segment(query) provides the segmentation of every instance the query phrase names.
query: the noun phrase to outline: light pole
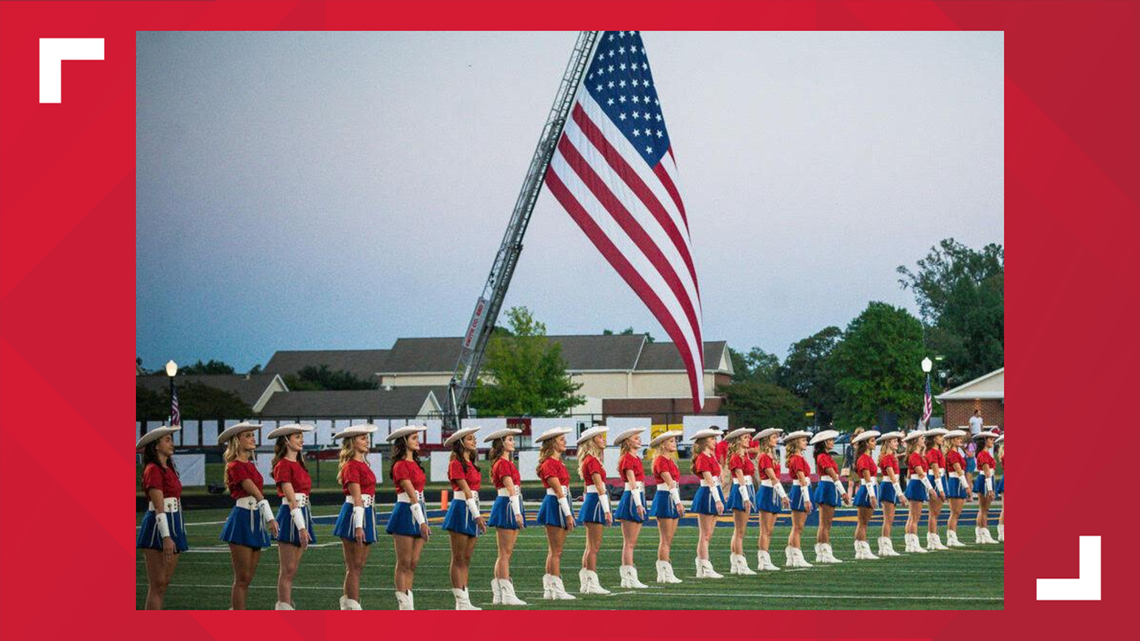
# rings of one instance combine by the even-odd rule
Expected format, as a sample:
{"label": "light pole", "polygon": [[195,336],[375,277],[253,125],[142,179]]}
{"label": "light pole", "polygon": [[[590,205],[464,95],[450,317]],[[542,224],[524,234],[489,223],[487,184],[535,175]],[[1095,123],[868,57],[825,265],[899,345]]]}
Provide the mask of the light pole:
{"label": "light pole", "polygon": [[177,408],[176,392],[175,387],[175,378],[178,368],[177,364],[173,360],[169,360],[165,367],[165,371],[169,378],[170,382],[170,395],[171,407],[170,424],[174,426],[176,418],[179,425],[180,423],[180,414]]}
{"label": "light pole", "polygon": [[932,394],[930,382],[930,374],[933,364],[932,360],[928,357],[924,357],[921,363],[922,369],[925,375],[924,401],[923,412],[922,429],[928,429],[929,423],[932,413]]}

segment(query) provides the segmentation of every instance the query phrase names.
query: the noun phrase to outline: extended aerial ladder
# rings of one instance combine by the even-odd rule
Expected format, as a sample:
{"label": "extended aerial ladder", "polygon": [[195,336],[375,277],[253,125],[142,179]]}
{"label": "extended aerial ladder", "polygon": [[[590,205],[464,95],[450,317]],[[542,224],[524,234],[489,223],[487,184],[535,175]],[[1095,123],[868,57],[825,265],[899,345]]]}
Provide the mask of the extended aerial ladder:
{"label": "extended aerial ladder", "polygon": [[594,51],[600,31],[584,31],[579,33],[571,58],[567,66],[535,151],[502,241],[483,290],[462,339],[462,349],[449,385],[444,427],[449,430],[457,428],[462,418],[466,416],[469,397],[476,384],[486,347],[492,334],[523,245],[522,240],[544,181],[544,177],[576,97],[577,91]]}

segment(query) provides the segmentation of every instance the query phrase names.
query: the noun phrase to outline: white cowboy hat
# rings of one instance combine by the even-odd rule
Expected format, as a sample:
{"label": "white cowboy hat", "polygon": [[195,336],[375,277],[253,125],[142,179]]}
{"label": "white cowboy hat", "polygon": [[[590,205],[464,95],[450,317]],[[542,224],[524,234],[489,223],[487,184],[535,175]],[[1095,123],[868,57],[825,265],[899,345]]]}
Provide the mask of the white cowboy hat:
{"label": "white cowboy hat", "polygon": [[691,437],[691,441],[694,442],[703,438],[720,436],[721,434],[720,430],[709,428],[702,429],[694,433]]}
{"label": "white cowboy hat", "polygon": [[[927,435],[925,431],[912,431],[903,437],[903,441],[908,443],[915,440],[923,437]],[[884,437],[879,440],[885,440],[885,437]]]}
{"label": "white cowboy hat", "polygon": [[569,434],[571,430],[565,427],[556,427],[551,429],[550,429],[533,439],[536,444],[552,438]]}
{"label": "white cowboy hat", "polygon": [[639,435],[645,431],[645,428],[631,428],[618,433],[613,439],[613,444],[618,445],[627,439],[635,435]]}
{"label": "white cowboy hat", "polygon": [[924,436],[931,437],[941,435],[945,436],[949,432],[943,428],[934,428],[932,429],[928,429],[923,432]]}
{"label": "white cowboy hat", "polygon": [[593,427],[582,432],[577,441],[577,444],[581,445],[585,442],[599,435],[607,433],[608,427],[604,425]]}
{"label": "white cowboy hat", "polygon": [[979,440],[987,438],[992,438],[996,439],[999,435],[993,432],[989,431],[985,431],[978,434],[974,436],[974,440]]}
{"label": "white cowboy hat", "polygon": [[349,426],[339,433],[335,434],[331,437],[333,440],[337,440],[359,436],[365,434],[369,434],[377,431],[377,426],[367,423]]}
{"label": "white cowboy hat", "polygon": [[806,438],[811,436],[810,432],[803,430],[798,430],[800,431],[795,431],[788,434],[783,437],[783,442],[786,443],[799,438]]}
{"label": "white cowboy hat", "polygon": [[427,432],[427,426],[407,426],[391,431],[386,439],[389,443],[403,437],[409,436],[409,435],[421,432]]}
{"label": "white cowboy hat", "polygon": [[463,439],[468,435],[477,433],[482,427],[469,427],[467,428],[462,428],[456,431],[447,438],[444,442],[444,446],[450,446],[457,441]]}
{"label": "white cowboy hat", "polygon": [[273,430],[267,435],[266,439],[275,439],[279,437],[287,436],[296,433],[310,432],[315,429],[313,425],[299,424],[287,424],[279,427]]}
{"label": "white cowboy hat", "polygon": [[[879,437],[879,441],[882,442],[891,439],[904,439],[904,433],[900,431],[892,431],[884,434]],[[912,437],[910,435],[906,435],[904,440],[908,440]],[[921,434],[921,432],[914,432],[911,434]]]}
{"label": "white cowboy hat", "polygon": [[809,442],[810,445],[814,445],[839,437],[839,432],[835,430],[823,430],[813,436]]}
{"label": "white cowboy hat", "polygon": [[683,436],[683,432],[678,430],[670,430],[659,434],[650,441],[649,446],[654,448],[670,438],[675,438]]}
{"label": "white cowboy hat", "polygon": [[263,426],[258,423],[241,422],[231,427],[226,429],[218,435],[217,443],[221,444],[225,444],[233,437],[243,432],[249,431],[260,430]]}
{"label": "white cowboy hat", "polygon": [[856,436],[852,439],[852,443],[857,443],[873,438],[877,438],[880,436],[880,432],[873,430],[869,430],[863,432]]}
{"label": "white cowboy hat", "polygon": [[491,433],[484,437],[483,442],[487,443],[508,436],[517,435],[522,434],[522,429],[506,428],[504,429],[498,430]]}
{"label": "white cowboy hat", "polygon": [[142,435],[136,444],[136,450],[143,448],[151,442],[157,440],[163,436],[177,432],[182,428],[179,424],[174,426],[162,426],[149,431]]}
{"label": "white cowboy hat", "polygon": [[1004,440],[1004,434],[1002,434],[996,439],[995,443],[1002,443]]}
{"label": "white cowboy hat", "polygon": [[724,437],[726,441],[735,439],[745,435],[752,435],[755,430],[746,427],[742,427],[731,431],[727,433]]}
{"label": "white cowboy hat", "polygon": [[784,431],[779,428],[767,428],[754,435],[758,439],[763,439],[774,434],[778,434]]}
{"label": "white cowboy hat", "polygon": [[955,429],[948,432],[944,435],[946,439],[951,439],[965,436],[967,435],[967,431],[960,429]]}

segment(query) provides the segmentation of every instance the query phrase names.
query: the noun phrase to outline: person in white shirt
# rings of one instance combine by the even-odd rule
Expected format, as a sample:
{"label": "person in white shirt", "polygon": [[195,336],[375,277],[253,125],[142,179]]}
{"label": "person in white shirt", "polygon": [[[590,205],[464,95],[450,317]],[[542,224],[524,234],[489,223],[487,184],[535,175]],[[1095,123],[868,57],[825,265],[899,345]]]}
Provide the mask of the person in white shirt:
{"label": "person in white shirt", "polygon": [[971,433],[971,439],[982,432],[983,426],[983,420],[980,413],[980,409],[976,409],[973,415],[969,420],[969,424]]}

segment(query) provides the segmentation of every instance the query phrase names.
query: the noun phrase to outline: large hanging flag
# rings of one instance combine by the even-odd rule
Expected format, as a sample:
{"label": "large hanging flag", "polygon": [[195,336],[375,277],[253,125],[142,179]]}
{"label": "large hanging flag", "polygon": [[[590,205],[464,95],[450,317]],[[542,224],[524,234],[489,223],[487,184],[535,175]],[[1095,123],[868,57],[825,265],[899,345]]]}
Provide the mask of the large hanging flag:
{"label": "large hanging flag", "polygon": [[180,426],[181,420],[179,403],[176,390],[173,384],[171,386],[171,405],[170,426]]}
{"label": "large hanging flag", "polygon": [[704,405],[703,373],[704,365],[701,304],[685,209],[677,185],[677,168],[642,38],[637,31],[603,32],[546,174],[546,185],[604,257],[646,305],[678,348],[688,373],[695,412]]}

